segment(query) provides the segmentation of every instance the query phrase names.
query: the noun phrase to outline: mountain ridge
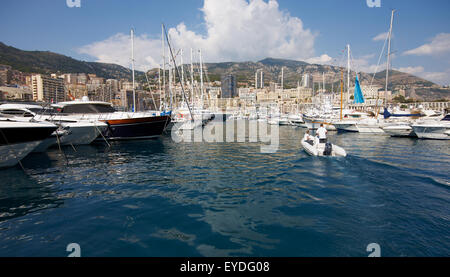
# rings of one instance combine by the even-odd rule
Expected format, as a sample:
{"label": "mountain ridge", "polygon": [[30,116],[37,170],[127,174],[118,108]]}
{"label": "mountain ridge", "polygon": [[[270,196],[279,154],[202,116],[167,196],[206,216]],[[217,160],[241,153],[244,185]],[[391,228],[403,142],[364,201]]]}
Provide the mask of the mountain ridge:
{"label": "mountain ridge", "polygon": [[[311,74],[316,84],[322,81],[322,73],[326,76],[326,89],[336,88],[340,82],[341,71],[347,72],[345,68],[331,65],[311,64],[304,61],[299,61],[269,57],[256,62],[251,61],[235,62],[205,63],[205,71],[210,81],[220,81],[221,77],[226,74],[236,75],[237,82],[251,84],[255,79],[255,72],[262,69],[264,73],[265,84],[267,85],[271,82],[281,83],[281,71],[284,67],[284,83],[286,88],[296,87],[303,74]],[[0,64],[10,65],[13,69],[28,73],[40,73],[44,74],[57,73],[91,73],[107,79],[131,79],[131,69],[115,64],[82,61],[60,54],[48,51],[26,51],[18,49],[0,42]],[[410,74],[390,69],[390,81],[388,89],[395,91],[401,89],[406,90],[407,97],[423,100],[435,100],[445,98],[450,99],[450,90],[444,89],[432,82]],[[374,74],[370,74],[362,72],[358,73],[360,78],[361,85],[371,84],[373,79],[373,84],[384,88],[386,70]],[[158,69],[149,70],[150,80],[157,80]],[[136,70],[137,80],[145,81],[144,73]],[[188,66],[184,65],[187,71]]]}
{"label": "mountain ridge", "polygon": [[[9,65],[14,69],[26,73],[39,73],[43,74],[58,73],[80,73],[95,74],[100,77],[118,79],[131,79],[131,70],[120,65],[108,63],[92,62],[81,61],[64,55],[48,51],[26,51],[10,46],[0,42],[0,64]],[[138,71],[137,74],[144,74]]]}

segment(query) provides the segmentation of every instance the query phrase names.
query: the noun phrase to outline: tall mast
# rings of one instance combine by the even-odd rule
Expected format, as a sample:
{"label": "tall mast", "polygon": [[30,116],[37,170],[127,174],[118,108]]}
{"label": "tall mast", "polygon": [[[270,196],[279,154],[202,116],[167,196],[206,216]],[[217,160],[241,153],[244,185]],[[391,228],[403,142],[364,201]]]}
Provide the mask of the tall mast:
{"label": "tall mast", "polygon": [[323,98],[324,100],[325,98],[325,91],[326,93],[325,86],[325,75],[323,71],[323,77],[322,75],[323,79],[323,84],[321,98],[321,103]]}
{"label": "tall mast", "polygon": [[351,67],[350,62],[350,46],[348,43],[347,48],[348,59],[347,68],[347,92],[346,101],[347,105],[349,103],[350,93],[350,72],[351,74],[350,67]]}
{"label": "tall mast", "polygon": [[[162,61],[163,67],[163,83],[164,97],[164,101],[166,101],[166,64],[165,51],[165,47],[164,30],[164,25],[161,25],[162,29],[162,38],[161,36],[162,42],[162,53],[163,63]],[[162,97],[160,94],[160,98],[162,99]]]}
{"label": "tall mast", "polygon": [[132,69],[132,77],[133,95],[133,112],[136,112],[136,104],[135,81],[135,77],[134,52],[134,29],[131,29],[131,43],[132,51],[131,49]]}
{"label": "tall mast", "polygon": [[191,79],[191,103],[193,106],[194,102],[194,75],[193,58],[193,50],[191,47],[190,51],[191,65],[190,63],[191,69],[191,73],[190,71]]}
{"label": "tall mast", "polygon": [[169,90],[169,98],[170,108],[172,111],[173,107],[173,99],[172,94],[173,96],[172,87],[172,78],[173,78],[172,74],[172,70],[171,66],[173,59],[172,57],[169,57],[169,61],[170,65],[168,69],[168,74],[169,74],[168,78],[169,78],[168,82]]}
{"label": "tall mast", "polygon": [[387,104],[387,95],[388,83],[389,75],[390,61],[391,43],[392,31],[393,25],[393,21],[395,10],[392,10],[390,25],[389,35],[388,40],[388,50],[387,61],[386,80],[384,97],[385,107]]}
{"label": "tall mast", "polygon": [[283,93],[284,89],[284,67],[282,67],[282,71],[281,74],[282,72],[281,77],[281,88]]}
{"label": "tall mast", "polygon": [[193,55],[192,51],[193,53],[192,47],[191,49],[191,104],[194,105],[194,70]]}
{"label": "tall mast", "polygon": [[203,89],[203,76],[202,53],[200,48],[199,52],[200,58],[199,56],[200,60],[200,79],[201,85],[200,83],[201,91],[201,109],[203,109],[204,94]]}
{"label": "tall mast", "polygon": [[[170,44],[169,38],[165,29],[165,27],[163,24],[163,34],[164,34],[168,44],[169,52],[169,53],[172,58],[172,59],[174,66],[176,75],[180,78],[180,74],[176,65],[176,63],[172,49],[171,45]],[[192,113],[191,108],[187,100],[187,98],[183,87],[181,87],[182,95],[186,103],[191,117],[191,121],[195,120],[194,119]]]}
{"label": "tall mast", "polygon": [[183,49],[180,50],[181,68],[181,86],[185,85],[184,84],[184,75],[183,60]]}
{"label": "tall mast", "polygon": [[343,118],[343,84],[344,72],[342,68],[341,73],[340,86],[341,90],[340,105],[340,120],[344,119]]}
{"label": "tall mast", "polygon": [[[159,88],[160,100],[160,104],[159,108],[161,112],[162,110],[162,94],[161,79],[161,66],[159,66],[158,71],[158,80]],[[156,107],[155,108],[156,110]]]}

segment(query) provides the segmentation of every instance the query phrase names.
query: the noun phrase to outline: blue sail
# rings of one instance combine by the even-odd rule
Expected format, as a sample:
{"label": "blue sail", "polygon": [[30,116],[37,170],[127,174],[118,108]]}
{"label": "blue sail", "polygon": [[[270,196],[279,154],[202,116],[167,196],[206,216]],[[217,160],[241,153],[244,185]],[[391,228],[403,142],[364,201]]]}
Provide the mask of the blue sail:
{"label": "blue sail", "polygon": [[361,104],[365,102],[364,97],[362,91],[360,87],[358,76],[356,76],[355,84],[354,99],[354,103],[357,104]]}

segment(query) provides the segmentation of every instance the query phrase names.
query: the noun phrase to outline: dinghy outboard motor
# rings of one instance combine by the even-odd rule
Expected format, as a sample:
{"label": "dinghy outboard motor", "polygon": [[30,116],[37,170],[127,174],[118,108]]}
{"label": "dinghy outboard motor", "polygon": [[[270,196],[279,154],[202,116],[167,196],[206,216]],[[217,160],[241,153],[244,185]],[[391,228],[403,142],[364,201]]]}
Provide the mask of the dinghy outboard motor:
{"label": "dinghy outboard motor", "polygon": [[326,156],[331,156],[332,154],[332,144],[328,142],[325,145],[325,149],[323,155]]}

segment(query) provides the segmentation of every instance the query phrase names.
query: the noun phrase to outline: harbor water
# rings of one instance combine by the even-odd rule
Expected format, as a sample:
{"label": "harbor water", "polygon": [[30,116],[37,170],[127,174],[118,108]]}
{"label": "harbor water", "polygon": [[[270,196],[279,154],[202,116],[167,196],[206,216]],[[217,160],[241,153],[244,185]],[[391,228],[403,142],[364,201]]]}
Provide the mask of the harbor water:
{"label": "harbor water", "polygon": [[381,256],[450,256],[450,145],[448,141],[431,141],[375,135],[331,133],[329,137],[332,142],[346,149],[348,156],[344,158],[330,158],[310,157],[302,150],[301,142],[305,129],[288,126],[280,126],[279,150],[274,153],[260,153],[260,143],[240,142],[211,143],[203,142],[174,142],[169,135],[155,140],[115,142],[109,147],[103,143],[64,149],[65,156],[56,147],[43,154],[32,154],[23,160],[24,171],[19,167],[0,170],[0,256],[68,256],[67,245],[71,243],[80,244],[82,257],[113,256],[125,257],[220,256],[320,257],[339,256],[366,257],[370,254],[366,249],[369,244],[376,243],[381,247]]}

